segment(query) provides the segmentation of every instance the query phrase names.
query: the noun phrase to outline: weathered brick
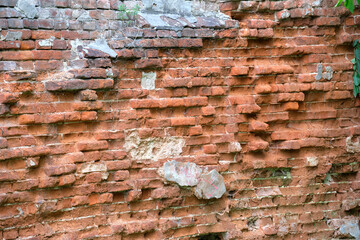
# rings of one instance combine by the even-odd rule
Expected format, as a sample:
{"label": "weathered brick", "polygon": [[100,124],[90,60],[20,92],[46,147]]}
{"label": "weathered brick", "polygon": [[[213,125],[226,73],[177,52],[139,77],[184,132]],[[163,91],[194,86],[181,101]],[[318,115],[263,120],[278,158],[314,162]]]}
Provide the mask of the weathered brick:
{"label": "weathered brick", "polygon": [[107,141],[91,141],[87,142],[88,141],[84,142],[78,142],[76,145],[79,151],[88,151],[97,150],[106,149],[108,148],[108,144]]}

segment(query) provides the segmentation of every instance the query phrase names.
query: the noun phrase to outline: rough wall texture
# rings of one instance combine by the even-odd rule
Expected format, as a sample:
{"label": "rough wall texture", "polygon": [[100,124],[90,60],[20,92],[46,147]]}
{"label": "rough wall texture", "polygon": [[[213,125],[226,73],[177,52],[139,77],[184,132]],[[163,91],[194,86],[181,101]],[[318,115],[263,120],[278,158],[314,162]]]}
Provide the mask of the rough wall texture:
{"label": "rough wall texture", "polygon": [[[352,67],[353,49],[350,43],[360,35],[358,9],[353,16],[343,8],[333,8],[335,1],[316,0],[258,1],[138,1],[143,10],[135,19],[119,16],[117,0],[0,0],[0,202],[0,239],[301,239],[360,238],[359,223],[359,168],[360,102],[352,97]],[[181,173],[181,169],[208,169],[201,179],[179,185],[175,182],[166,181],[161,172],[165,162],[171,161],[196,163],[173,170],[178,176],[199,176]],[[226,191],[221,198],[197,199],[193,184],[212,186],[204,176],[216,176],[216,169],[221,175],[218,180],[224,179]],[[136,1],[124,2],[131,8]]]}

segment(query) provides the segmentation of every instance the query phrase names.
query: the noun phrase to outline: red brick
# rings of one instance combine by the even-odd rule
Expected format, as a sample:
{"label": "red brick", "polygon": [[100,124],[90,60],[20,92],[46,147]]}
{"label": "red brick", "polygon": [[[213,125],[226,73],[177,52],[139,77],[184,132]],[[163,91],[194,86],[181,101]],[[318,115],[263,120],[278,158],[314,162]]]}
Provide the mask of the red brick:
{"label": "red brick", "polygon": [[281,93],[279,94],[278,95],[278,101],[281,102],[300,102],[304,101],[305,97],[306,96],[302,93]]}
{"label": "red brick", "polygon": [[171,126],[180,126],[195,125],[195,120],[197,120],[193,117],[185,117],[179,118],[179,117],[177,118],[172,118],[171,121]]}
{"label": "red brick", "polygon": [[59,184],[57,185],[61,186],[64,186],[73,184],[76,180],[75,176],[73,175],[63,175],[65,176],[61,176],[59,179]]}
{"label": "red brick", "polygon": [[269,66],[264,65],[262,66],[255,66],[254,70],[254,74],[261,75],[273,74],[288,73],[293,73],[294,69],[290,66],[286,65],[276,65],[278,66],[272,65],[274,66],[269,65]]}
{"label": "red brick", "polygon": [[279,145],[279,149],[284,150],[295,150],[300,149],[301,146],[299,141],[297,140],[290,140],[282,142]]}
{"label": "red brick", "polygon": [[121,171],[116,171],[114,174],[114,180],[117,181],[122,181],[128,179],[130,175],[129,176],[129,171],[123,170],[119,170]]}
{"label": "red brick", "polygon": [[94,68],[90,69],[75,69],[70,71],[74,76],[76,78],[86,79],[95,78],[105,78],[107,77],[106,72],[106,70],[102,68]]}
{"label": "red brick", "polygon": [[32,51],[3,51],[2,54],[2,60],[23,60],[21,61],[28,60],[32,60],[34,59],[34,55]]}
{"label": "red brick", "polygon": [[250,114],[259,112],[261,109],[258,105],[254,104],[241,104],[243,105],[238,105],[236,108],[236,112],[239,113]]}
{"label": "red brick", "polygon": [[249,71],[249,67],[245,66],[235,66],[237,67],[233,67],[231,68],[231,72],[230,74],[234,76],[247,75]]}
{"label": "red brick", "polygon": [[200,135],[203,133],[203,130],[201,126],[195,126],[190,128],[189,129],[189,136]]}
{"label": "red brick", "polygon": [[34,50],[36,51],[32,51],[34,58],[34,59],[41,60],[61,60],[63,58],[63,54],[62,51],[50,50]]}
{"label": "red brick", "polygon": [[48,61],[36,61],[35,64],[35,70],[38,71],[48,71],[52,70],[61,69],[63,68],[63,64],[62,61],[55,60],[52,60]]}
{"label": "red brick", "polygon": [[283,105],[283,109],[286,111],[295,111],[299,109],[299,105],[298,102],[288,102]]}
{"label": "red brick", "polygon": [[202,114],[203,115],[207,116],[216,114],[215,108],[211,106],[205,106],[207,107],[203,107],[201,108]]}
{"label": "red brick", "polygon": [[252,132],[264,132],[268,130],[269,126],[269,125],[265,123],[260,121],[253,120],[251,121],[250,122],[249,127],[249,131]]}
{"label": "red brick", "polygon": [[248,143],[246,147],[247,147],[247,151],[260,151],[267,150],[269,146],[269,143],[261,139],[257,139],[255,140],[254,140]]}
{"label": "red brick", "polygon": [[334,91],[332,92],[328,92],[326,95],[326,99],[328,100],[332,100],[347,99],[352,98],[352,94],[348,91]]}
{"label": "red brick", "polygon": [[155,59],[156,58],[152,59],[140,59],[136,61],[135,62],[135,68],[139,69],[152,68],[162,68],[163,66],[163,65],[160,59]]}
{"label": "red brick", "polygon": [[89,203],[89,200],[87,196],[76,196],[72,198],[71,205],[74,206],[85,205]]}
{"label": "red brick", "polygon": [[107,141],[81,141],[83,142],[78,142],[76,145],[79,151],[88,151],[99,150],[106,149],[108,148],[108,144]]}
{"label": "red brick", "polygon": [[0,92],[0,105],[1,103],[4,104],[15,103],[19,101],[19,96],[15,93],[4,92]]}
{"label": "red brick", "polygon": [[179,39],[178,44],[179,47],[184,48],[198,48],[203,47],[203,44],[202,39]]}
{"label": "red brick", "polygon": [[76,165],[74,164],[67,164],[63,165],[57,166],[52,166],[45,169],[46,174],[50,176],[54,176],[66,174],[75,172],[76,168]]}
{"label": "red brick", "polygon": [[207,144],[209,145],[204,145],[203,148],[204,153],[209,154],[213,154],[217,152],[217,148],[215,144]]}

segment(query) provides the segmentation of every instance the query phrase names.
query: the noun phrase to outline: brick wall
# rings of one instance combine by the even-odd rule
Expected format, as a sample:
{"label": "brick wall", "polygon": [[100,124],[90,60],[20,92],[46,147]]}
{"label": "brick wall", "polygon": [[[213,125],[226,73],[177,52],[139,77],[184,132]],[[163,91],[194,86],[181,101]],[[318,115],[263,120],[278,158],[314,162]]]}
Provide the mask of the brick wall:
{"label": "brick wall", "polygon": [[[122,19],[117,11],[119,2],[115,0],[0,0],[0,214],[0,239],[301,239],[360,238],[359,221],[359,183],[360,121],[359,100],[353,97],[352,63],[353,53],[352,41],[358,38],[360,17],[357,9],[353,15],[343,8],[332,8],[337,1],[290,1],[228,1],[224,2],[174,1],[169,5],[162,0],[124,3],[130,8],[137,3],[143,7],[136,21]],[[226,192],[221,198],[199,199],[194,195],[194,187],[184,187],[164,179],[162,168],[165,163],[173,160],[193,163],[205,170],[216,169],[224,179]]]}

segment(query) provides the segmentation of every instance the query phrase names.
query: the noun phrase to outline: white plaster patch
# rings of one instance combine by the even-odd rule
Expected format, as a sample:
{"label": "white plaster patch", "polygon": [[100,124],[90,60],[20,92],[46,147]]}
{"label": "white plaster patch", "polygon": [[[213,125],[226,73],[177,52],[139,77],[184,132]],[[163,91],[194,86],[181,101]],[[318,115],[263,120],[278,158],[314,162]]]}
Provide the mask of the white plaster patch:
{"label": "white plaster patch", "polygon": [[31,18],[31,19],[35,18],[38,13],[38,12],[35,6],[36,2],[36,0],[19,0],[17,3],[16,7],[15,5],[15,10],[16,10],[21,13],[25,15],[27,18]]}
{"label": "white plaster patch", "polygon": [[39,41],[39,45],[43,47],[49,47],[53,46],[53,43],[55,39],[55,37],[51,36],[53,37],[48,38],[50,39],[41,40]]}
{"label": "white plaster patch", "polygon": [[307,157],[307,166],[312,167],[314,167],[318,165],[318,161],[319,162],[317,157]]}
{"label": "white plaster patch", "polygon": [[143,72],[142,75],[141,81],[141,85],[143,89],[154,90],[155,88],[156,72],[149,72],[147,73]]}
{"label": "white plaster patch", "polygon": [[150,159],[154,161],[158,161],[160,159],[179,156],[182,152],[185,145],[185,140],[179,137],[168,136],[161,138],[156,137],[146,138],[141,139],[136,131],[132,131],[126,136],[125,141],[124,147],[126,151],[130,153],[132,158],[135,160],[145,160]]}
{"label": "white plaster patch", "polygon": [[360,143],[359,141],[353,142],[352,143],[352,138],[351,136],[346,138],[346,148],[347,152],[354,153],[360,152]]}
{"label": "white plaster patch", "polygon": [[79,174],[80,172],[80,175],[87,174],[87,173],[100,172],[102,173],[102,179],[104,179],[104,180],[108,178],[109,173],[107,172],[107,168],[105,164],[103,163],[85,163],[81,165],[78,171]]}

